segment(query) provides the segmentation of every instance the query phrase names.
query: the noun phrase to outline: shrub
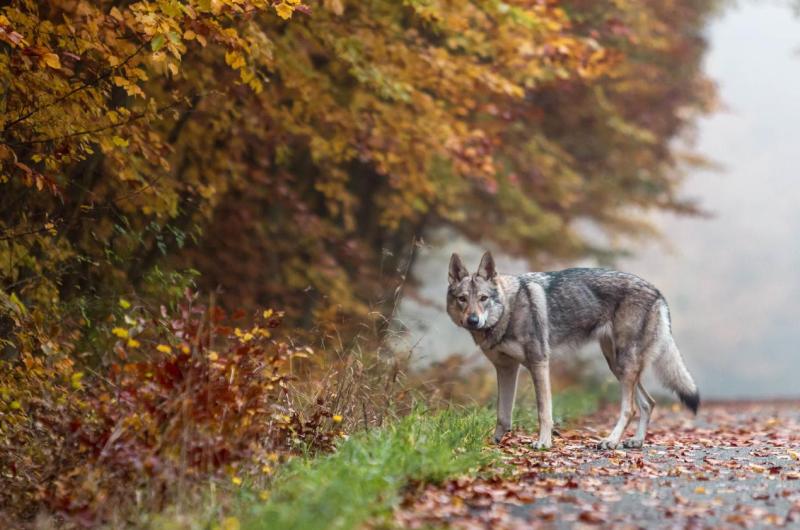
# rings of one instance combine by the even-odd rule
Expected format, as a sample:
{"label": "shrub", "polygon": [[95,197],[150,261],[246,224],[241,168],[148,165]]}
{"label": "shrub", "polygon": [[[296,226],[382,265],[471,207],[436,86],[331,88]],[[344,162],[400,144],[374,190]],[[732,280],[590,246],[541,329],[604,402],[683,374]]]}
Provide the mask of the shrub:
{"label": "shrub", "polygon": [[219,309],[198,304],[195,295],[188,294],[175,315],[162,308],[155,315],[122,299],[123,310],[109,324],[117,343],[91,367],[74,360],[81,356],[24,354],[14,361],[1,363],[0,378],[0,505],[10,508],[6,516],[26,520],[40,512],[53,513],[73,524],[92,524],[108,520],[125,503],[157,511],[191,485],[212,481],[237,484],[243,474],[268,474],[278,459],[291,452],[330,449],[340,429],[322,398],[298,410],[288,392],[298,366],[313,354],[309,348],[295,347],[289,337],[278,335],[282,315],[269,309],[256,317],[252,326],[241,328],[233,326],[243,315],[228,316]]}

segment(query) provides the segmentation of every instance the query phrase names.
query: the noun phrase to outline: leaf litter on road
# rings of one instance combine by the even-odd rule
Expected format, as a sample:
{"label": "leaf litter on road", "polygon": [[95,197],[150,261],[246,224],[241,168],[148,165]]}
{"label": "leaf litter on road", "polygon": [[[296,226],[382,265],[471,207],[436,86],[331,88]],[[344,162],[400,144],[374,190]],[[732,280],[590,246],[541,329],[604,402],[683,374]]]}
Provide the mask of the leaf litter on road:
{"label": "leaf litter on road", "polygon": [[610,408],[583,420],[560,434],[549,452],[531,449],[536,435],[519,431],[510,432],[501,442],[502,462],[474,476],[464,476],[438,484],[410,490],[394,517],[402,527],[417,528],[441,526],[469,529],[562,528],[757,528],[767,526],[800,528],[800,403],[730,403],[706,405],[695,419],[682,411],[656,409],[644,449],[616,450],[596,450],[593,445],[613,422],[615,410]]}

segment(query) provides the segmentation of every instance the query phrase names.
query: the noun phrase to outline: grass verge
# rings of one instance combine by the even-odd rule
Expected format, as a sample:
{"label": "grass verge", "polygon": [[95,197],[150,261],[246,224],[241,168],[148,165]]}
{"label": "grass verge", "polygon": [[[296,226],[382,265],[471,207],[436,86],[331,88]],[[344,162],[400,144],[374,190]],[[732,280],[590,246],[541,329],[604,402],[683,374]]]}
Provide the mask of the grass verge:
{"label": "grass verge", "polygon": [[491,412],[485,409],[451,409],[434,414],[420,408],[388,427],[359,434],[342,443],[335,453],[315,459],[295,459],[284,468],[273,486],[270,501],[252,507],[242,519],[244,529],[346,529],[355,528],[371,517],[389,513],[392,507],[399,501],[403,487],[412,482],[436,482],[458,474],[474,472],[497,456],[497,452],[486,444],[486,435],[494,421]]}
{"label": "grass verge", "polygon": [[[388,515],[401,498],[404,487],[412,483],[435,483],[457,475],[474,473],[484,466],[500,458],[500,453],[487,443],[495,421],[494,411],[489,408],[471,407],[453,408],[434,413],[418,407],[411,414],[384,428],[360,433],[341,443],[336,452],[322,457],[293,460],[283,468],[272,487],[270,500],[260,503],[247,503],[241,519],[243,529],[355,529],[369,519]],[[558,423],[595,411],[603,393],[597,389],[566,389],[554,397],[554,414]],[[535,410],[526,406],[517,408],[518,425],[531,430],[535,424]]]}

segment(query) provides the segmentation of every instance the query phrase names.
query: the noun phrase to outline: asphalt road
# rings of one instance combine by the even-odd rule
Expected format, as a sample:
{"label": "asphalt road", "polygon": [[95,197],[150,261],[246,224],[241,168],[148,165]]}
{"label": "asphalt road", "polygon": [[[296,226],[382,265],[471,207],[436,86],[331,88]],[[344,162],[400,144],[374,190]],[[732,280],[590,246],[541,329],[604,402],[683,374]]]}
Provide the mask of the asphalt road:
{"label": "asphalt road", "polygon": [[398,523],[408,527],[505,528],[763,528],[775,527],[800,528],[800,402],[741,403],[729,402],[705,405],[696,418],[682,410],[669,407],[657,408],[644,449],[596,450],[593,444],[613,426],[613,409],[585,419],[558,437],[550,452],[531,451],[532,433],[510,433],[501,445],[512,471],[501,478],[490,471],[481,478],[466,477],[427,489],[398,512]]}

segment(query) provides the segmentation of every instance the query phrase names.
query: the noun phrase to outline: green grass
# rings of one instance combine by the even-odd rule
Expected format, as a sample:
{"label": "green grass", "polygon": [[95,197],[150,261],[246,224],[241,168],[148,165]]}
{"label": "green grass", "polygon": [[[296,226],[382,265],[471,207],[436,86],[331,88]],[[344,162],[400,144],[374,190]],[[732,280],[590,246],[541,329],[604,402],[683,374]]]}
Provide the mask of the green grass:
{"label": "green grass", "polygon": [[[244,530],[277,529],[349,529],[358,527],[368,519],[388,515],[401,498],[404,487],[413,483],[434,483],[463,474],[475,473],[486,464],[499,461],[500,453],[487,443],[496,419],[492,408],[458,408],[432,413],[422,408],[384,428],[357,434],[341,444],[335,453],[321,457],[293,460],[281,470],[274,484],[268,501],[249,504],[240,519]],[[554,399],[554,415],[557,423],[591,412],[597,407],[601,393],[596,389],[590,390],[568,389],[557,394]],[[517,424],[531,430],[535,428],[535,408],[521,403],[516,410]]]}
{"label": "green grass", "polygon": [[244,529],[348,529],[356,527],[371,517],[388,513],[399,500],[403,487],[412,482],[437,482],[459,474],[475,472],[498,455],[494,449],[487,447],[486,440],[494,421],[493,415],[488,409],[453,409],[435,414],[419,409],[388,427],[356,435],[340,445],[335,453],[315,459],[297,459],[289,463],[276,481],[269,501],[253,508],[242,520]]}

